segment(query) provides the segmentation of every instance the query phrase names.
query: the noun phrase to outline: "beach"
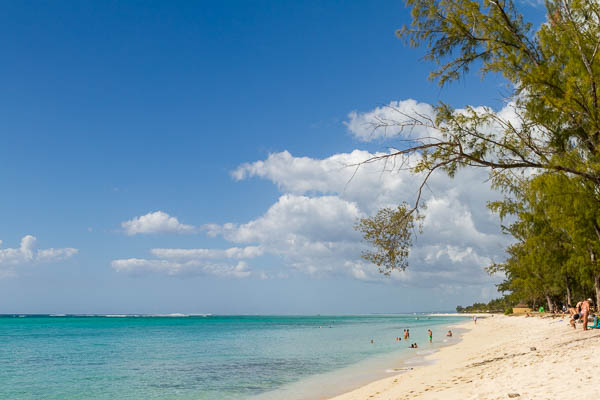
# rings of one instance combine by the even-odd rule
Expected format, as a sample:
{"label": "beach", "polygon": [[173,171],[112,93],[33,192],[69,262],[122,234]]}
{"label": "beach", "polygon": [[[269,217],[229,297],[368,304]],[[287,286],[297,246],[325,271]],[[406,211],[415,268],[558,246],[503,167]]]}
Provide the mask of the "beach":
{"label": "beach", "polygon": [[471,321],[456,325],[466,330],[460,343],[443,348],[438,352],[428,357],[432,364],[420,367],[408,372],[371,383],[358,389],[336,397],[330,400],[359,400],[442,399],[446,400],[473,399],[598,399],[597,375],[600,370],[600,329],[583,331],[580,325],[575,330],[569,326],[567,318],[535,317],[493,315],[478,320],[476,325]]}

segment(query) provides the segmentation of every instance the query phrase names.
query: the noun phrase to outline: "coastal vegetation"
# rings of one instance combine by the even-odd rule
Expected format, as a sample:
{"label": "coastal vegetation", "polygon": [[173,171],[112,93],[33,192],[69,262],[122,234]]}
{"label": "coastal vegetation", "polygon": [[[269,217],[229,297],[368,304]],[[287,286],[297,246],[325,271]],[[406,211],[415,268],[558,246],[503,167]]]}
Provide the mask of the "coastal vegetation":
{"label": "coastal vegetation", "polygon": [[491,300],[487,303],[475,303],[469,306],[464,307],[460,305],[456,307],[456,312],[461,313],[479,313],[486,312],[503,313],[512,310],[513,303],[509,299],[505,297],[500,298]]}
{"label": "coastal vegetation", "polygon": [[597,187],[577,177],[571,177],[561,174],[551,174],[545,173],[533,177],[511,191],[512,196],[502,201],[489,203],[490,208],[498,212],[502,218],[514,217],[513,222],[503,228],[505,232],[513,236],[517,241],[506,249],[508,256],[505,262],[491,265],[487,270],[491,273],[503,273],[505,278],[498,288],[514,301],[525,300],[531,303],[545,301],[550,311],[554,310],[557,304],[575,304],[574,299],[590,298],[593,292],[600,294],[600,265],[597,258],[600,253],[600,211]]}
{"label": "coastal vegetation", "polygon": [[478,70],[484,80],[490,75],[503,77],[507,90],[505,113],[499,113],[488,107],[468,107],[458,110],[442,101],[435,107],[435,118],[395,110],[397,118],[376,120],[372,129],[397,129],[405,132],[403,144],[387,154],[364,162],[394,159],[422,180],[415,202],[360,221],[358,228],[375,249],[364,256],[386,273],[406,268],[411,236],[422,209],[421,193],[432,173],[439,170],[452,177],[462,168],[487,168],[493,187],[505,194],[503,201],[490,202],[488,206],[502,218],[504,232],[515,239],[506,250],[506,261],[488,266],[487,272],[504,274],[505,279],[499,286],[507,301],[546,302],[550,311],[558,304],[572,304],[575,300],[595,293],[596,304],[600,304],[600,54],[600,3],[594,0],[549,0],[545,2],[547,19],[540,27],[526,21],[513,0],[406,0],[411,9],[412,23],[396,32],[409,46],[426,48],[426,58],[436,66],[428,77],[443,86],[458,80],[473,69]]}

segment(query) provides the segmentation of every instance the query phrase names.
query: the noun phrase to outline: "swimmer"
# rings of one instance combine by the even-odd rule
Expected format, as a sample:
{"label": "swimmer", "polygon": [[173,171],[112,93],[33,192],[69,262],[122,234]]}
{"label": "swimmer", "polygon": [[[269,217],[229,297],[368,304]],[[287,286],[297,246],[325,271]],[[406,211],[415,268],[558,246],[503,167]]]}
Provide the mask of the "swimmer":
{"label": "swimmer", "polygon": [[432,343],[432,331],[429,329],[428,328],[429,342]]}
{"label": "swimmer", "polygon": [[448,337],[452,337],[453,335],[451,330],[449,330],[446,335]]}

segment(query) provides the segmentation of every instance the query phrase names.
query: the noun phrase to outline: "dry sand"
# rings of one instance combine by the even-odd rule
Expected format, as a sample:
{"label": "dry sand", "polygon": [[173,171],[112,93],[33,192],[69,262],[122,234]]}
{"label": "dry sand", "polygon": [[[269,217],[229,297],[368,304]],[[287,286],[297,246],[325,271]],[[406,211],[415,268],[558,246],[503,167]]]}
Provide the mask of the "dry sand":
{"label": "dry sand", "polygon": [[434,363],[403,374],[377,381],[351,392],[336,397],[331,400],[366,400],[435,399],[453,400],[474,399],[557,399],[600,400],[600,329],[582,331],[580,324],[575,331],[568,324],[568,319],[512,317],[498,315],[478,320],[476,325],[470,321],[459,326],[468,330],[458,344],[447,347],[429,357]]}

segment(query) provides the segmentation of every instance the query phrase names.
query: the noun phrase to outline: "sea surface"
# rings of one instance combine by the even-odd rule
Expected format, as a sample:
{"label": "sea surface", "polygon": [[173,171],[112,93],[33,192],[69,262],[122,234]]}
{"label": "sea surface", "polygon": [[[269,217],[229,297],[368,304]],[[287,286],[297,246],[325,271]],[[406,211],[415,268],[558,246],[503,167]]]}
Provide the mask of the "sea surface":
{"label": "sea surface", "polygon": [[[424,315],[307,316],[91,316],[5,315],[0,317],[0,399],[22,400],[29,399],[91,400],[102,399],[120,400],[133,399],[314,399],[343,392],[375,379],[408,369],[420,362],[419,358],[457,340],[457,335],[451,339],[444,337],[449,325],[464,321],[459,317],[429,317]],[[420,349],[409,349],[407,341],[396,341],[408,327],[411,333],[410,343],[417,342]],[[429,344],[426,332],[429,327],[434,333],[433,344]]]}

